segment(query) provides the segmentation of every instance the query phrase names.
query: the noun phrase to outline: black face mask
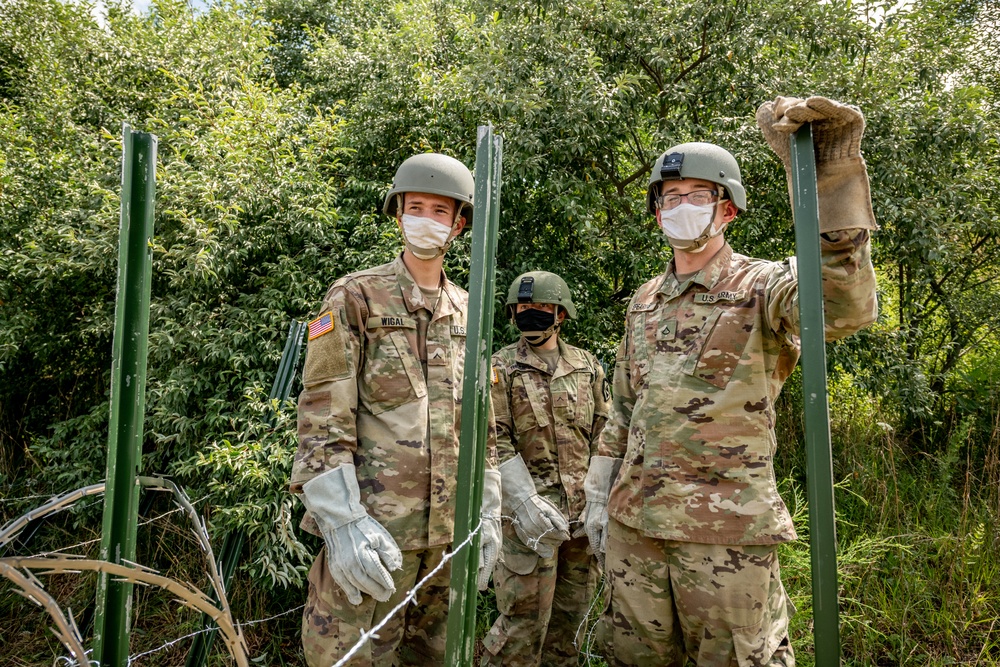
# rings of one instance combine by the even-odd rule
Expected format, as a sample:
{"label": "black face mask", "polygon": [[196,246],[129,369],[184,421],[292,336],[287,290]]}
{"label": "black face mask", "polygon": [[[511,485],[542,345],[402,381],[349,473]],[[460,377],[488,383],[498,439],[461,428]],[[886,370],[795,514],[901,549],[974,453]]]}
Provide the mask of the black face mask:
{"label": "black face mask", "polygon": [[523,311],[515,313],[515,324],[530,344],[535,346],[543,344],[558,330],[557,314],[530,308]]}

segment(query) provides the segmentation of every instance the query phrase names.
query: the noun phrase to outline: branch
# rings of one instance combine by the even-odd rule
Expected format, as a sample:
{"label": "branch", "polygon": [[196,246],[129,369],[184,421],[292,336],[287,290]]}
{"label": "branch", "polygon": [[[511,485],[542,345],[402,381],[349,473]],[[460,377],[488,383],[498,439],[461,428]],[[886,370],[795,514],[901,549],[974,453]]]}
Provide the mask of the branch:
{"label": "branch", "polygon": [[180,603],[208,615],[215,621],[223,635],[226,644],[238,667],[248,667],[246,644],[239,627],[233,623],[230,615],[217,608],[203,592],[188,585],[158,574],[154,571],[137,564],[121,565],[104,561],[66,555],[17,558],[0,558],[0,566],[8,566],[0,570],[6,575],[10,568],[22,568],[30,570],[42,570],[41,574],[75,573],[82,570],[93,571],[117,577],[126,582],[155,585],[174,594]]}
{"label": "branch", "polygon": [[81,488],[52,498],[51,500],[13,520],[0,529],[0,547],[6,546],[10,542],[32,521],[44,517],[68,506],[87,496],[103,494],[105,490],[105,483],[100,483]]}
{"label": "branch", "polygon": [[16,592],[46,610],[55,623],[56,627],[52,629],[53,633],[60,641],[73,655],[79,665],[90,665],[79,631],[72,619],[67,619],[54,599],[28,571],[27,576],[0,560],[0,574],[10,580],[21,589]]}
{"label": "branch", "polygon": [[693,63],[683,70],[674,79],[672,83],[675,85],[681,81],[692,71],[703,62],[708,59],[708,42],[707,38],[708,30],[708,21],[704,20],[702,29],[700,53],[698,57]]}

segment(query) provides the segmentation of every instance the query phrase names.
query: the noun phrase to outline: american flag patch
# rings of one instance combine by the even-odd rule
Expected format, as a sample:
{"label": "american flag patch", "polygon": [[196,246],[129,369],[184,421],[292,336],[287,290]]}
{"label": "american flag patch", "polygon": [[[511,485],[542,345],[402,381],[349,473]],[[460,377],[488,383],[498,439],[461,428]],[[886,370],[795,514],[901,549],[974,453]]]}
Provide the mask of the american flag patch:
{"label": "american flag patch", "polygon": [[333,330],[334,324],[332,313],[328,312],[313,320],[308,323],[308,340],[312,340]]}

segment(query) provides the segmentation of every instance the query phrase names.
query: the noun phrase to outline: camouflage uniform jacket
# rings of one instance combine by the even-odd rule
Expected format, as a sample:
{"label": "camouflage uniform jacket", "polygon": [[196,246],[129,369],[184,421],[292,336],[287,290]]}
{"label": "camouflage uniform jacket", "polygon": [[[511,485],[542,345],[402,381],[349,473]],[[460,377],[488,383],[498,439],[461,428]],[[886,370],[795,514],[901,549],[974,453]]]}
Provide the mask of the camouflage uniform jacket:
{"label": "camouflage uniform jacket", "polygon": [[[628,307],[625,335],[616,360],[612,413],[601,439],[599,454],[624,459],[618,478],[613,482],[607,510],[615,519],[656,539],[717,544],[769,544],[796,539],[792,519],[777,491],[772,458],[776,449],[774,402],[799,357],[799,316],[795,257],[780,263],[753,259],[734,253],[728,243],[694,276],[679,284],[672,263],[667,271],[640,287]],[[873,322],[877,315],[876,280],[870,257],[869,231],[853,229],[825,234],[822,243],[822,274],[827,341],[845,337]]]}
{"label": "camouflage uniform jacket", "polygon": [[[356,465],[362,501],[371,516],[386,528],[403,550],[451,544],[454,524],[461,413],[461,396],[466,334],[467,292],[443,277],[441,295],[433,314],[400,256],[393,262],[343,277],[330,287],[319,314],[331,313],[333,329],[309,341],[298,408],[298,448],[293,465],[291,489],[298,492],[306,481],[345,462]],[[304,530],[319,534],[308,512],[302,526]],[[421,353],[426,350],[427,378],[422,370]],[[487,459],[495,466],[495,454]]]}
{"label": "camouflage uniform jacket", "polygon": [[523,338],[493,354],[494,378],[491,394],[497,425],[497,454],[502,461],[520,454],[533,478],[537,492],[561,509],[569,521],[575,520],[585,508],[583,485],[591,456],[596,454],[599,435],[607,420],[609,406],[604,369],[591,353],[558,340],[560,359],[553,370],[536,354]]}

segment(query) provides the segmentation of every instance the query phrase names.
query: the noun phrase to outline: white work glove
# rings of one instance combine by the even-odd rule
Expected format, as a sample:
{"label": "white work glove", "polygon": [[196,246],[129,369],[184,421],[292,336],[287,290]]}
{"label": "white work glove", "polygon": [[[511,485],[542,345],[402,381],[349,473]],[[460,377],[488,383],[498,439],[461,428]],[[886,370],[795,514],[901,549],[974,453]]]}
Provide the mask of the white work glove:
{"label": "white work glove", "polygon": [[604,456],[595,456],[591,458],[584,484],[586,504],[582,517],[583,527],[575,533],[574,538],[586,533],[592,551],[603,569],[605,564],[608,516],[607,505],[612,483],[618,475],[623,459]]}
{"label": "white work glove", "polygon": [[477,586],[479,590],[485,590],[501,552],[502,542],[502,536],[500,524],[501,516],[501,477],[499,471],[491,469],[486,469],[484,474],[483,497],[481,509],[481,519],[482,523],[480,539],[480,554]]}
{"label": "white work glove", "polygon": [[332,578],[345,592],[350,603],[356,606],[362,602],[362,592],[380,601],[387,601],[396,590],[390,572],[402,567],[402,555],[395,541],[385,528],[369,516],[361,501],[355,466],[351,464],[343,464],[303,484],[303,503],[315,519],[325,541],[327,552],[327,562]]}
{"label": "white work glove", "polygon": [[570,538],[568,522],[557,507],[537,493],[534,482],[521,456],[517,455],[501,464],[499,470],[502,477],[503,501],[503,515],[512,518],[512,525],[519,539],[542,557],[551,557],[559,545]]}
{"label": "white work glove", "polygon": [[819,200],[819,227],[821,233],[849,229],[878,229],[872,209],[869,181],[860,145],[865,126],[864,116],[858,107],[839,103],[824,97],[814,96],[805,99],[778,96],[773,102],[766,102],[757,109],[756,120],[767,142],[785,166],[790,196],[794,198],[791,174],[790,135],[797,131],[803,123],[811,122],[817,173],[817,192]]}

